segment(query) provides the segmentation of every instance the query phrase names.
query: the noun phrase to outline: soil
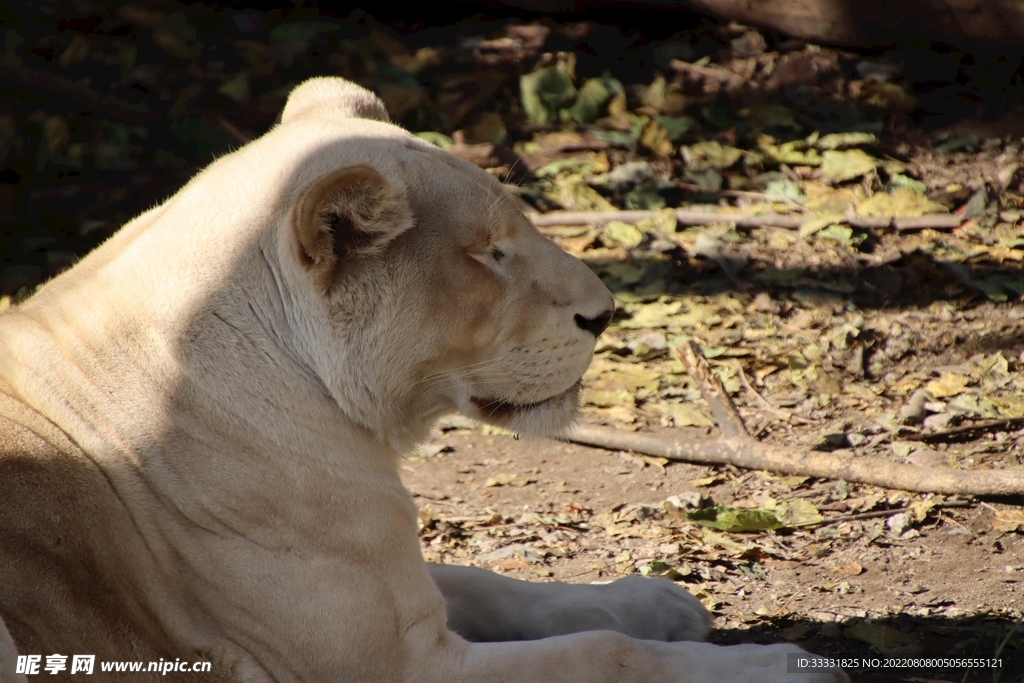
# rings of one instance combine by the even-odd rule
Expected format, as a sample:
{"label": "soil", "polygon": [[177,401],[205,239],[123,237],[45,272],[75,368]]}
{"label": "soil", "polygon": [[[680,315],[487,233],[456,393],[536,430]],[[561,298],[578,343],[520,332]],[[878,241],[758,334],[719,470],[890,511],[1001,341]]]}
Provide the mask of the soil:
{"label": "soil", "polygon": [[[691,482],[714,476],[718,483],[699,488],[700,495],[728,505],[768,490],[788,488],[769,474],[672,462],[662,470],[626,454],[550,440],[519,440],[467,430],[450,430],[435,440],[450,450],[426,458],[414,456],[402,463],[403,478],[422,510],[424,555],[431,561],[480,566],[517,578],[535,581],[608,582],[659,560],[685,573],[679,583],[713,608],[717,624],[710,640],[721,643],[795,641],[814,653],[840,657],[886,657],[867,640],[888,638],[890,657],[1002,657],[1001,681],[1020,681],[1024,671],[1021,648],[1006,645],[1007,636],[1019,642],[1024,592],[1024,535],[993,531],[986,520],[993,509],[1010,508],[997,502],[942,509],[905,538],[888,531],[885,517],[797,531],[731,535],[736,543],[748,542],[753,548],[730,554],[708,544],[697,527],[664,514],[663,502],[670,496],[698,492]],[[879,666],[849,670],[854,681],[994,680],[992,669],[978,668],[962,679],[964,672],[917,665],[901,670]],[[897,505],[910,495],[859,486],[844,487],[847,498],[836,501],[836,482],[809,481],[793,493],[820,503],[826,517],[845,513],[844,500],[880,493]],[[645,511],[650,516],[611,536],[601,522],[617,511],[630,519],[629,509]],[[510,554],[494,551],[509,546],[519,550]]]}

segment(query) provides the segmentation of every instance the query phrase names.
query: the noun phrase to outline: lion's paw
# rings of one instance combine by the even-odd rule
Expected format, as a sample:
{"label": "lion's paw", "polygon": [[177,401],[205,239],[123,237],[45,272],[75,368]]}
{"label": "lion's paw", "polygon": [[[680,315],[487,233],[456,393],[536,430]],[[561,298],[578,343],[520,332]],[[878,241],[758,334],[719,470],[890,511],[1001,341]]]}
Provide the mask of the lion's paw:
{"label": "lion's paw", "polygon": [[612,583],[597,587],[602,590],[602,604],[617,620],[615,631],[640,639],[670,642],[677,641],[702,640],[711,628],[711,615],[697,598],[668,579],[627,576]]}

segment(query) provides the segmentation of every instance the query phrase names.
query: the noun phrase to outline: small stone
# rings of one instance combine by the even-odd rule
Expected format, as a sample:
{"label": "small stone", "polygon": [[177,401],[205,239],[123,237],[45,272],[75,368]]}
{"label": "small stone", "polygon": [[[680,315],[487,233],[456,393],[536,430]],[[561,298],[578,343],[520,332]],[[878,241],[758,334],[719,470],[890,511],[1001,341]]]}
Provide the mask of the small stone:
{"label": "small stone", "polygon": [[918,389],[912,396],[909,402],[900,413],[900,421],[904,424],[919,424],[924,420],[928,413],[925,405],[933,399],[932,395],[925,389]]}
{"label": "small stone", "polygon": [[887,518],[886,525],[892,534],[899,536],[910,526],[912,519],[908,513],[898,513]]}

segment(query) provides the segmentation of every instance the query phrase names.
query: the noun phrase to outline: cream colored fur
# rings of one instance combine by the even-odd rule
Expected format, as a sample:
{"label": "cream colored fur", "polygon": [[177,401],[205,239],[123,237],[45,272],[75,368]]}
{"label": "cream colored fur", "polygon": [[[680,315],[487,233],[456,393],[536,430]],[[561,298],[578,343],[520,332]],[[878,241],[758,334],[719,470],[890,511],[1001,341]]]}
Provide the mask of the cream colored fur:
{"label": "cream colored fur", "polygon": [[[213,664],[209,677],[120,674],[125,680],[176,680],[524,683],[837,681],[842,675],[785,673],[787,646],[722,648],[696,642],[656,642],[702,637],[708,616],[694,599],[668,582],[632,578],[605,587],[525,584],[474,569],[427,567],[420,556],[414,505],[396,475],[399,455],[423,437],[437,417],[452,410],[521,431],[550,434],[572,420],[580,378],[614,302],[595,275],[537,233],[490,176],[388,124],[383,107],[370,93],[340,79],[315,79],[293,92],[280,124],[260,139],[209,166],[171,199],[134,220],[87,258],[0,319],[0,682],[27,680],[14,672],[15,654],[95,654],[98,661],[208,660]],[[449,630],[447,624],[476,640],[535,638],[531,641],[471,643]]]}

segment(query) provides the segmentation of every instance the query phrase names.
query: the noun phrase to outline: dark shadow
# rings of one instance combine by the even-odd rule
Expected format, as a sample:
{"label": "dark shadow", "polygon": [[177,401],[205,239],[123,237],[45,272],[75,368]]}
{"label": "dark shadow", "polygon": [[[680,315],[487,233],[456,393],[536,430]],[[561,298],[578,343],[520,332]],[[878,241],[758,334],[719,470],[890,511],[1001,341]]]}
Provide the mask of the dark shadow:
{"label": "dark shadow", "polygon": [[1024,294],[1024,274],[1018,269],[1004,266],[967,264],[944,261],[922,251],[907,253],[885,262],[872,264],[872,255],[865,254],[853,264],[847,267],[800,267],[778,268],[753,258],[742,270],[730,277],[713,261],[688,255],[681,248],[669,252],[670,261],[635,252],[630,264],[640,270],[635,280],[625,283],[615,277],[616,262],[587,261],[594,271],[605,275],[606,284],[614,291],[659,293],[653,286],[662,281],[666,293],[710,295],[723,292],[742,292],[752,297],[761,292],[766,292],[781,301],[794,299],[794,295],[810,295],[835,302],[841,308],[848,303],[862,309],[890,309],[925,307],[937,301],[950,301],[963,305],[992,298],[998,301],[1012,301]]}
{"label": "dark shadow", "polygon": [[[776,619],[760,623],[747,630],[715,630],[709,640],[721,644],[786,642],[779,634],[784,633],[808,651],[825,657],[845,659],[857,664],[845,668],[854,683],[892,683],[908,681],[948,681],[952,683],[1019,683],[1024,680],[1024,630],[1021,623],[1007,618],[981,615],[961,618],[898,616],[878,619],[846,619],[836,622]],[[967,659],[994,660],[974,668],[931,666],[899,661],[916,659]],[[881,648],[870,644],[873,639]]]}

